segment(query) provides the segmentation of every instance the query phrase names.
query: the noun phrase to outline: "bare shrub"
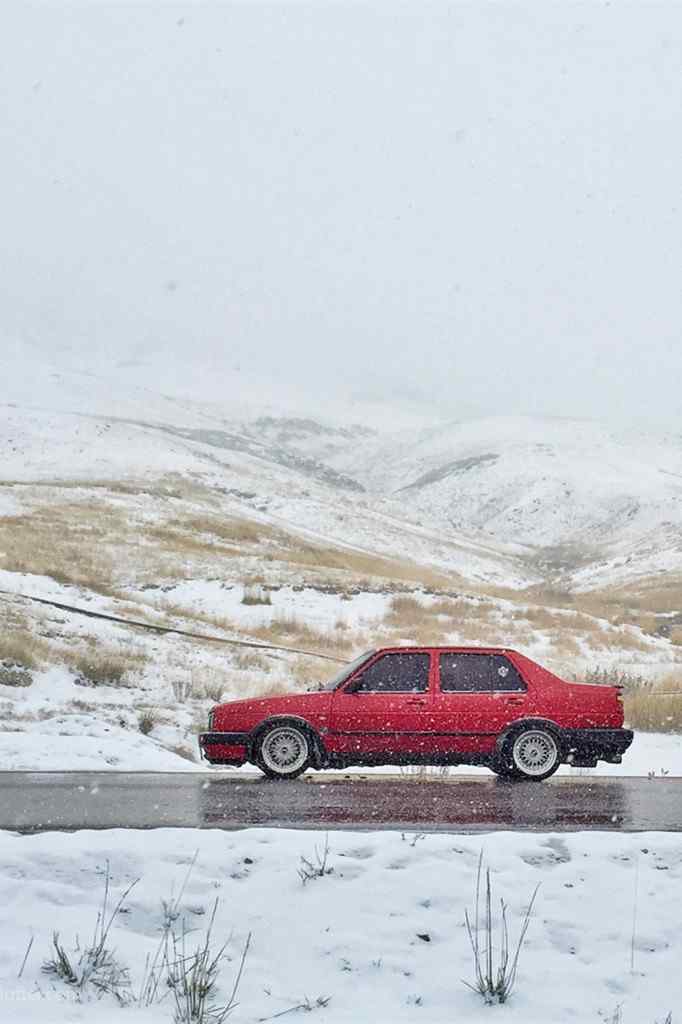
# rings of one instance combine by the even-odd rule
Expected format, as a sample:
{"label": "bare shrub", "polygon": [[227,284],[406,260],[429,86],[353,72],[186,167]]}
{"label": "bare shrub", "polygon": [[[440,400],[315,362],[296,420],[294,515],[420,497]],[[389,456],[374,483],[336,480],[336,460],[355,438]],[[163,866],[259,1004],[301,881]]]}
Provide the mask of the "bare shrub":
{"label": "bare shrub", "polygon": [[15,631],[10,628],[10,632],[4,633],[0,632],[0,662],[9,667],[14,667],[26,670],[34,670],[39,668],[49,656],[50,649],[48,644],[33,635],[27,630]]}
{"label": "bare shrub", "polygon": [[251,606],[262,605],[269,606],[273,605],[270,593],[266,591],[258,584],[248,584],[244,586],[242,600],[241,601],[242,605]]}
{"label": "bare shrub", "polygon": [[66,662],[76,674],[76,683],[85,686],[116,686],[128,687],[133,685],[135,675],[139,673],[146,662],[146,656],[141,654],[121,654],[114,652],[100,652],[96,650],[80,653],[64,650],[62,654]]}
{"label": "bare shrub", "polygon": [[142,710],[138,716],[138,730],[144,735],[148,735],[158,723],[158,713],[156,709],[152,708],[149,708]]}
{"label": "bare shrub", "polygon": [[4,686],[24,688],[29,686],[33,683],[33,678],[31,673],[25,669],[11,662],[0,661],[0,685]]}
{"label": "bare shrub", "polygon": [[113,995],[122,1006],[131,1001],[129,970],[121,964],[116,953],[109,945],[109,934],[115,919],[138,880],[128,885],[111,910],[109,906],[110,886],[110,869],[107,861],[102,904],[97,916],[91,943],[81,948],[76,940],[74,951],[70,955],[62,943],[58,932],[53,933],[52,944],[52,953],[43,963],[43,971],[60,979],[81,993],[90,988],[98,995],[105,993]]}
{"label": "bare shrub", "polygon": [[214,703],[218,703],[222,698],[225,688],[224,682],[220,679],[215,678],[215,679],[204,682],[202,686],[202,695],[207,699]]}
{"label": "bare shrub", "polygon": [[329,843],[329,833],[326,833],[324,847],[320,850],[316,844],[312,861],[302,855],[300,857],[300,865],[298,870],[298,874],[303,886],[309,881],[316,878],[321,878],[332,873],[334,869],[328,863],[330,850]]}
{"label": "bare shrub", "polygon": [[626,690],[636,691],[647,686],[646,681],[642,675],[635,674],[617,667],[609,668],[598,665],[587,669],[581,676],[579,680],[589,683],[603,685],[619,686]]}
{"label": "bare shrub", "polygon": [[189,677],[171,679],[171,687],[175,701],[179,703],[184,703],[195,695],[195,685],[194,680]]}
{"label": "bare shrub", "polygon": [[480,994],[486,1004],[505,1003],[512,994],[516,979],[519,957],[526,935],[539,886],[535,887],[527,909],[522,919],[516,949],[512,955],[510,948],[507,905],[500,899],[499,928],[499,948],[495,958],[492,888],[489,867],[485,871],[485,884],[484,905],[481,909],[481,893],[483,869],[483,855],[481,851],[478,864],[475,894],[474,919],[470,919],[468,911],[465,911],[465,924],[473,955],[475,978],[474,983],[464,982],[467,987]]}
{"label": "bare shrub", "polygon": [[272,669],[272,659],[264,656],[254,651],[238,652],[234,657],[233,662],[237,669],[241,671],[247,671],[270,672]]}
{"label": "bare shrub", "polygon": [[173,1024],[222,1024],[237,1005],[237,996],[251,940],[250,933],[244,945],[228,999],[220,1005],[217,1001],[220,969],[227,958],[227,943],[215,949],[212,936],[218,904],[216,899],[205,937],[193,951],[188,948],[189,931],[183,918],[180,924],[180,901],[193,866],[193,861],[178,896],[163,903],[163,923],[160,941],[153,956],[147,958],[139,993],[132,992],[128,968],[123,965],[109,943],[110,930],[137,880],[125,890],[110,911],[109,906],[110,869],[107,861],[103,902],[97,916],[92,942],[83,948],[76,939],[72,952],[60,941],[59,933],[53,933],[51,953],[43,963],[42,971],[59,979],[72,989],[79,1001],[89,992],[98,997],[106,993],[114,996],[120,1005],[135,1003],[141,1007],[149,1007],[162,1001],[169,991],[173,995]]}
{"label": "bare shrub", "polygon": [[179,935],[172,929],[170,933],[170,945],[171,955],[168,963],[167,986],[171,990],[175,1005],[174,1024],[222,1024],[237,1005],[236,998],[251,940],[250,934],[245,944],[231,993],[226,1003],[220,1005],[216,1003],[218,977],[221,964],[226,958],[227,943],[215,951],[212,947],[212,932],[218,905],[216,900],[210,922],[203,942],[191,953],[187,947],[188,932],[183,924]]}

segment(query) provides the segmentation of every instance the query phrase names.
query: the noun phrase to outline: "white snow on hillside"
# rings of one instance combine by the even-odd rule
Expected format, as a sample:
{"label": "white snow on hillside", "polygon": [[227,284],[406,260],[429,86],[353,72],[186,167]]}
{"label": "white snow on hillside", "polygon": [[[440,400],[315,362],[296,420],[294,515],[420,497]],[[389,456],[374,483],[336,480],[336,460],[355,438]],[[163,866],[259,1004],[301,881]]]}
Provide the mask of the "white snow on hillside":
{"label": "white snow on hillside", "polygon": [[268,382],[228,377],[223,400],[200,402],[165,393],[135,367],[100,373],[52,369],[24,344],[0,355],[8,375],[0,415],[0,468],[4,481],[75,480],[89,481],[154,479],[172,474],[195,475],[210,486],[252,497],[239,499],[238,511],[301,530],[310,536],[389,554],[399,548],[407,557],[477,580],[517,586],[540,581],[544,563],[580,588],[601,587],[644,576],[682,570],[682,441],[679,436],[618,429],[592,421],[506,418],[444,423],[396,432],[393,418],[380,429],[349,420],[344,423],[312,400],[295,415],[285,409],[294,397],[267,404]]}

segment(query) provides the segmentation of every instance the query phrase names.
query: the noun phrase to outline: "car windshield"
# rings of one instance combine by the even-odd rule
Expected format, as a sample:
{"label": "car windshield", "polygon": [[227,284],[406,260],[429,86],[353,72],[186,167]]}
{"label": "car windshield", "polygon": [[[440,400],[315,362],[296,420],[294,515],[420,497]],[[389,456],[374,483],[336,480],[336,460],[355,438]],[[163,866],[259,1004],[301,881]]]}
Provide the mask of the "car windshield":
{"label": "car windshield", "polygon": [[366,660],[375,653],[373,649],[363,653],[349,664],[344,666],[333,678],[326,683],[320,686],[320,690],[328,692],[334,690],[339,686]]}

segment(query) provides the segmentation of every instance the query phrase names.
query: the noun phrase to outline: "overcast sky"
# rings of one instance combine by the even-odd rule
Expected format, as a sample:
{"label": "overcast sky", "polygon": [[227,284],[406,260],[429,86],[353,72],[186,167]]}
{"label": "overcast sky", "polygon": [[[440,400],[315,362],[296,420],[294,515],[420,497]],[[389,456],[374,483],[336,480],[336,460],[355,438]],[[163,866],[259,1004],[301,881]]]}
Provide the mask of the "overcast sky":
{"label": "overcast sky", "polygon": [[7,339],[27,339],[62,360],[194,360],[254,371],[341,395],[417,397],[452,416],[517,412],[647,419],[682,417],[682,3],[605,3],[349,3],[70,3],[13,1],[4,12],[0,51],[0,334]]}

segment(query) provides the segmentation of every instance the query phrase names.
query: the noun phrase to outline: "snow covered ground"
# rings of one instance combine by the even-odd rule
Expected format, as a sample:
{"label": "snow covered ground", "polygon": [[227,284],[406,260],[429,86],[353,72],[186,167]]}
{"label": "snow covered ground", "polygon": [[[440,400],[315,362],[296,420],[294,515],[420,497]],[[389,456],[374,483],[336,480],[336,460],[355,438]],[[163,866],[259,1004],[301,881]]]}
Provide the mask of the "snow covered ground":
{"label": "snow covered ground", "polygon": [[[65,712],[47,720],[34,723],[20,730],[10,726],[0,733],[0,770],[57,771],[207,771],[228,773],[257,773],[257,769],[249,765],[239,768],[215,767],[199,762],[196,744],[187,746],[182,757],[155,738],[142,735],[133,728],[125,728],[90,715]],[[682,777],[682,739],[679,735],[639,732],[620,766],[600,762],[596,768],[587,769],[562,766],[557,774],[571,776]],[[399,774],[397,767],[329,770],[328,774]],[[473,766],[450,768],[452,776],[490,775],[489,769]],[[433,774],[438,775],[441,769],[433,768]],[[188,759],[192,753],[196,760]]]}
{"label": "snow covered ground", "polygon": [[[500,833],[488,836],[333,833],[329,838],[328,873],[302,884],[298,874],[303,856],[315,863],[326,837],[320,833],[253,829],[235,833],[184,830],[81,832],[76,834],[0,835],[0,1019],[12,1024],[59,1024],[63,1022],[171,1024],[172,1010],[168,994],[159,1006],[119,1008],[111,996],[77,998],[72,988],[42,971],[55,926],[68,952],[90,940],[101,903],[106,865],[110,865],[112,897],[139,878],[112,927],[109,942],[122,964],[129,967],[132,992],[139,991],[145,959],[157,949],[163,919],[162,900],[179,899],[179,916],[191,930],[190,949],[200,941],[216,898],[220,901],[213,935],[217,946],[227,941],[230,960],[221,971],[219,999],[227,1000],[245,937],[253,935],[233,1020],[240,1024],[304,1018],[326,1024],[391,1024],[396,1021],[440,1023],[503,1020],[512,1024],[592,1024],[622,1020],[622,1024],[661,1024],[671,1009],[674,1019],[682,998],[680,904],[682,897],[682,845],[678,836],[658,833],[631,835],[584,833],[561,836]],[[462,983],[474,979],[464,920],[465,907],[472,911],[479,851],[491,869],[496,913],[500,897],[508,904],[513,940],[535,886],[540,885],[520,963],[516,990],[505,1007],[489,1008]],[[329,1000],[307,1013],[300,1006]],[[22,959],[33,939],[21,977]]]}

